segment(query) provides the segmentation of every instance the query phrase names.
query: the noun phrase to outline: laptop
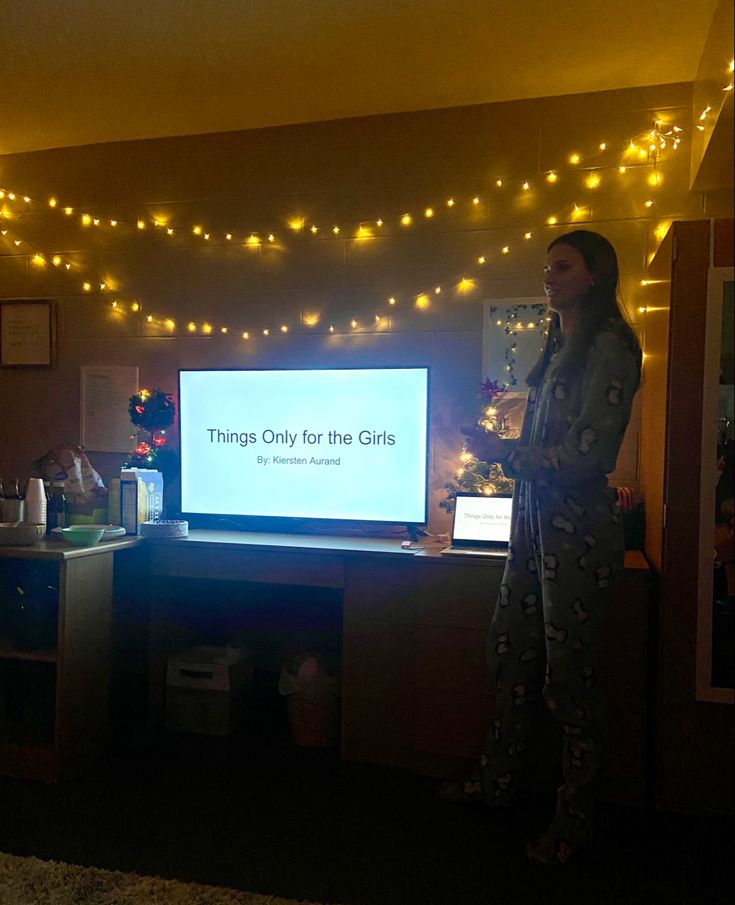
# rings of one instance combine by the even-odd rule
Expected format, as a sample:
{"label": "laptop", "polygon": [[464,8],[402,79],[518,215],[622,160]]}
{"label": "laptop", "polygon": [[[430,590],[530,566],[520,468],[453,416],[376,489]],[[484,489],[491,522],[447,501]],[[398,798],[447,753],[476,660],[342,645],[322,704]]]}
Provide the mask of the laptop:
{"label": "laptop", "polygon": [[460,493],[456,495],[451,541],[451,545],[441,551],[441,555],[480,556],[502,558],[507,556],[510,537],[512,498],[511,494],[497,494],[488,496],[483,494]]}

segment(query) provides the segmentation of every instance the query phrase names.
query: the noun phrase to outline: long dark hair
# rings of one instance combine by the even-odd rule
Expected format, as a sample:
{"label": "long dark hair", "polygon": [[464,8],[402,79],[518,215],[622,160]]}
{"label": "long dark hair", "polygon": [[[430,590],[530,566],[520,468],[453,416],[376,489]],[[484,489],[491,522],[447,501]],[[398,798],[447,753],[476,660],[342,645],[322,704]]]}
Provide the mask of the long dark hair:
{"label": "long dark hair", "polygon": [[554,374],[566,378],[583,371],[595,336],[604,328],[617,330],[640,363],[640,348],[637,340],[621,309],[618,298],[619,269],[616,252],[610,242],[600,234],[586,230],[575,230],[558,237],[549,244],[547,252],[559,244],[566,244],[576,249],[581,255],[589,272],[594,278],[594,282],[580,297],[575,327],[563,346],[559,314],[552,312],[545,345],[541,355],[525,380],[531,386],[538,386],[544,378],[555,352],[561,349],[554,363]]}

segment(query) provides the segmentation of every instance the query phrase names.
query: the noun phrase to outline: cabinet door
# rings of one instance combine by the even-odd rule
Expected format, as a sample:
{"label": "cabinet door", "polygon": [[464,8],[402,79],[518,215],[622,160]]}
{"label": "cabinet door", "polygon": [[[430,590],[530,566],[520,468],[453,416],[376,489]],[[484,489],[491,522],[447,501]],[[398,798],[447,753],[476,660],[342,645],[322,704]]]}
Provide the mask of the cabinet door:
{"label": "cabinet door", "polygon": [[0,745],[25,750],[27,754],[36,749],[49,751],[53,748],[55,731],[55,704],[57,657],[57,634],[59,610],[59,569],[57,563],[30,559],[0,558]]}
{"label": "cabinet door", "polygon": [[699,516],[700,528],[697,627],[696,689],[698,701],[734,703],[735,655],[735,575],[733,527],[733,480],[735,476],[735,380],[733,320],[734,312],[734,267],[710,267],[708,275],[702,417],[702,479]]}
{"label": "cabinet door", "polygon": [[69,775],[80,770],[93,761],[107,740],[111,642],[110,638],[112,595],[113,553],[100,552],[93,555],[66,560],[61,567],[61,607],[59,633],[59,669],[57,693],[57,719],[56,742],[61,775]]}
{"label": "cabinet door", "polygon": [[[646,500],[647,533],[646,554],[660,572],[661,583],[657,731],[657,802],[661,808],[726,811],[733,810],[732,756],[735,745],[735,726],[732,703],[703,698],[701,680],[698,688],[698,650],[713,639],[703,637],[698,605],[712,606],[713,518],[712,477],[716,470],[716,434],[703,433],[706,376],[710,373],[707,312],[708,284],[717,231],[728,230],[732,236],[732,221],[700,221],[676,222],[653,261],[649,273],[656,300],[644,317],[644,429],[648,436],[642,444],[641,469]],[[667,291],[668,299],[659,304],[660,297]]]}

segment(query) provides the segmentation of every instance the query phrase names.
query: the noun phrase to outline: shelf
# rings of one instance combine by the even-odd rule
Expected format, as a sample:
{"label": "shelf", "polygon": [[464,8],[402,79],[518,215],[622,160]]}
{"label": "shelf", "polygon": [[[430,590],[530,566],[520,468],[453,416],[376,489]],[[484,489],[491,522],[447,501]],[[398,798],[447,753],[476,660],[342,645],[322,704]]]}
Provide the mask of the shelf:
{"label": "shelf", "polygon": [[29,718],[16,721],[0,721],[0,746],[5,746],[13,748],[25,748],[37,750],[53,750],[53,726],[49,723],[40,726]]}
{"label": "shelf", "polygon": [[[20,647],[14,640],[11,631],[0,622],[0,659],[9,659],[53,663],[58,663],[58,652],[55,646],[46,646],[40,645],[36,646]],[[51,640],[46,631],[46,641]]]}
{"label": "shelf", "polygon": [[0,633],[0,659],[8,659],[50,663],[54,664],[58,662],[58,652],[54,649],[21,650],[14,647],[8,638]]}
{"label": "shelf", "polygon": [[49,746],[29,744],[16,744],[0,741],[0,759],[3,775],[37,781],[52,783],[58,779],[59,771],[58,757],[53,748]]}

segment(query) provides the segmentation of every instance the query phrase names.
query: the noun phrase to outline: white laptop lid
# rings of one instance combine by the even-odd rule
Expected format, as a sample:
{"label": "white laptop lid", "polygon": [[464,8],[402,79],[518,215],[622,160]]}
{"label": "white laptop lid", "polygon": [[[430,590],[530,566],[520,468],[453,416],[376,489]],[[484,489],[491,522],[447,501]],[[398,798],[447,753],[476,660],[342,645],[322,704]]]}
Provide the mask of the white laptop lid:
{"label": "white laptop lid", "polygon": [[456,497],[451,543],[453,547],[477,547],[507,548],[510,538],[512,496],[508,494],[500,494],[488,496],[483,494],[467,494],[459,493]]}

